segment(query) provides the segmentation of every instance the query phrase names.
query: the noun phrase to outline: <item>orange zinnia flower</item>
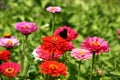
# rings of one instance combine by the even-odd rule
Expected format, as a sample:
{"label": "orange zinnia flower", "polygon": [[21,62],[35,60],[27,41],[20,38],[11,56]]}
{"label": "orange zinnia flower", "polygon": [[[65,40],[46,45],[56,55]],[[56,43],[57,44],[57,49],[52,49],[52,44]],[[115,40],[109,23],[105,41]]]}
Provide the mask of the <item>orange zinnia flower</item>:
{"label": "orange zinnia flower", "polygon": [[62,63],[61,63],[54,61],[46,61],[44,62],[40,65],[39,66],[40,72],[44,74],[49,74],[49,75],[54,77],[55,76],[60,76],[61,74],[65,76],[66,74],[66,70],[67,70],[66,66]]}
{"label": "orange zinnia flower", "polygon": [[42,49],[50,53],[51,55],[53,53],[62,54],[67,50],[68,46],[68,42],[59,36],[49,36],[42,39],[43,42],[41,46]]}

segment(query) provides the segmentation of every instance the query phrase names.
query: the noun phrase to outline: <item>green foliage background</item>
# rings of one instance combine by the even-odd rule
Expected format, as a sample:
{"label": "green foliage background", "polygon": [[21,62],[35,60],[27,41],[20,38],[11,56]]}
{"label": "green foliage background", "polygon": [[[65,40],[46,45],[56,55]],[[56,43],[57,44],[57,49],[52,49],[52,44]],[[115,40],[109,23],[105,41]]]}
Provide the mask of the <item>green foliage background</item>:
{"label": "green foliage background", "polygon": [[[38,80],[43,79],[39,76],[42,75],[39,73],[37,68],[40,63],[40,62],[32,60],[34,59],[31,53],[41,42],[41,38],[50,34],[52,17],[50,13],[45,10],[46,8],[47,7],[54,4],[54,5],[61,6],[62,8],[62,12],[56,14],[55,27],[57,28],[61,26],[66,25],[71,27],[76,30],[79,34],[79,37],[74,41],[73,41],[77,48],[79,46],[83,39],[84,39],[89,36],[97,36],[103,38],[108,42],[110,46],[110,50],[109,53],[102,53],[99,57],[98,64],[100,65],[98,66],[103,72],[103,74],[101,78],[103,80],[120,80],[120,40],[118,39],[119,35],[117,34],[117,30],[120,29],[120,0],[0,0],[0,37],[2,37],[4,33],[8,32],[10,33],[20,40],[20,43],[22,43],[23,36],[16,30],[14,29],[14,25],[18,22],[24,21],[28,21],[35,22],[36,24],[40,29],[40,30],[34,33],[29,36],[28,49],[28,53],[30,57],[29,60],[30,61],[29,65],[30,65],[27,77],[31,80]],[[77,69],[78,65],[75,59],[72,58],[68,56],[70,60],[68,64],[68,69],[69,69],[67,80],[77,80],[75,75],[78,71]],[[87,80],[89,76],[89,70],[91,63],[91,59],[90,59],[86,61],[83,61],[81,69],[81,80]],[[13,61],[18,61],[21,54],[21,45],[12,49],[12,57]],[[1,50],[5,48],[0,47]]]}

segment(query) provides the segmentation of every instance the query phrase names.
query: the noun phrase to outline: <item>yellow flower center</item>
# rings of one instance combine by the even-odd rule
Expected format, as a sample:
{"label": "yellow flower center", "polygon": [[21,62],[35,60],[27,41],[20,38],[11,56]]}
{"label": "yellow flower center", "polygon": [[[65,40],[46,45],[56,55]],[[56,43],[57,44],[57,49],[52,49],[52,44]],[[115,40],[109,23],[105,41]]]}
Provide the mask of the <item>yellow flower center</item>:
{"label": "yellow flower center", "polygon": [[27,29],[25,28],[29,28],[30,27],[26,25],[21,28]]}
{"label": "yellow flower center", "polygon": [[4,37],[7,38],[11,37],[10,36],[10,33],[4,33]]}
{"label": "yellow flower center", "polygon": [[56,7],[52,7],[51,10],[54,11],[56,10]]}
{"label": "yellow flower center", "polygon": [[54,70],[59,68],[58,67],[58,66],[54,64],[51,64],[50,67],[50,69]]}
{"label": "yellow flower center", "polygon": [[12,45],[13,42],[11,41],[7,41],[7,44]]}
{"label": "yellow flower center", "polygon": [[101,45],[100,44],[100,42],[96,41],[95,41],[91,43],[94,45],[97,46]]}
{"label": "yellow flower center", "polygon": [[82,51],[80,51],[79,54],[83,55],[85,53]]}
{"label": "yellow flower center", "polygon": [[52,40],[55,41],[59,38],[56,37],[53,37]]}
{"label": "yellow flower center", "polygon": [[7,68],[4,70],[8,73],[11,73],[15,70],[12,68]]}

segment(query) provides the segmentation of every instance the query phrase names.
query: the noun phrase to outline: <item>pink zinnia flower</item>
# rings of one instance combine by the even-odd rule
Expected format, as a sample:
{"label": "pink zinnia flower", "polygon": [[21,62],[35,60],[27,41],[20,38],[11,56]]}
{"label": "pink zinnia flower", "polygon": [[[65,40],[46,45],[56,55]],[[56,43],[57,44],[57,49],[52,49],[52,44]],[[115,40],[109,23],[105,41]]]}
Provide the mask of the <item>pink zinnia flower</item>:
{"label": "pink zinnia flower", "polygon": [[120,30],[117,30],[117,34],[120,34]]}
{"label": "pink zinnia flower", "polygon": [[89,50],[78,48],[76,48],[72,50],[70,55],[78,60],[85,60],[92,57],[92,55]]}
{"label": "pink zinnia flower", "polygon": [[13,77],[17,76],[17,74],[20,70],[20,65],[18,63],[14,62],[6,62],[0,65],[0,72],[4,75],[8,77]]}
{"label": "pink zinnia flower", "polygon": [[2,47],[9,48],[13,48],[15,46],[19,45],[19,40],[18,40],[13,36],[8,35],[4,35],[4,37],[0,38],[0,44]]}
{"label": "pink zinnia flower", "polygon": [[50,6],[46,8],[47,11],[52,13],[61,12],[61,7],[57,6]]}
{"label": "pink zinnia flower", "polygon": [[31,34],[31,33],[36,31],[37,29],[38,31],[38,27],[36,27],[35,23],[29,22],[20,22],[16,24],[15,25],[15,29],[16,29],[22,33],[22,34],[26,35]]}
{"label": "pink zinnia flower", "polygon": [[[48,53],[49,52],[44,51],[46,50],[41,49],[41,46],[39,46],[33,51],[32,55],[33,54],[35,58],[35,60],[51,60],[53,55]],[[56,53],[54,55],[54,60],[57,60],[61,55]]]}
{"label": "pink zinnia flower", "polygon": [[96,37],[89,37],[85,39],[82,44],[81,47],[89,50],[93,53],[100,54],[102,52],[108,52],[109,50],[108,42],[103,40],[103,39]]}
{"label": "pink zinnia flower", "polygon": [[63,26],[55,30],[54,35],[58,35],[63,38],[67,40],[68,41],[75,40],[73,39],[77,38],[78,35],[76,31],[73,29],[67,26]]}

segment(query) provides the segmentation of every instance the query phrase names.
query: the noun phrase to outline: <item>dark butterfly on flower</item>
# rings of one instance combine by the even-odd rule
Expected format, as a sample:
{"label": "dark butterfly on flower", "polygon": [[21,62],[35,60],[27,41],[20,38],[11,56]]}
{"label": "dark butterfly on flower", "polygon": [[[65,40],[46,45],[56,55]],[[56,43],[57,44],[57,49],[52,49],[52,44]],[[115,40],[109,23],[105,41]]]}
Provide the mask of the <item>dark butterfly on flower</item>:
{"label": "dark butterfly on flower", "polygon": [[66,40],[67,36],[67,29],[65,29],[59,33],[60,37],[65,38]]}

